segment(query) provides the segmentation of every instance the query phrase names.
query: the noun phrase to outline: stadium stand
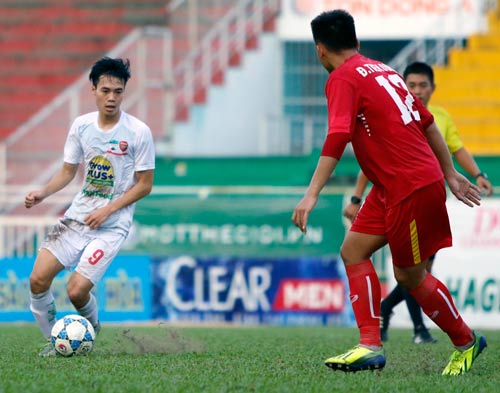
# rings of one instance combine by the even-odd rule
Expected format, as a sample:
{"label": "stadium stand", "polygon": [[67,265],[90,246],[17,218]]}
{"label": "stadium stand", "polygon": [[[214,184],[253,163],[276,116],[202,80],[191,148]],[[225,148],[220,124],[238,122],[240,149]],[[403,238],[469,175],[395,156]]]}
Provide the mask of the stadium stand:
{"label": "stadium stand", "polygon": [[3,0],[0,4],[0,61],[2,65],[0,69],[0,138],[4,138],[84,73],[96,58],[106,53],[136,26],[155,24],[165,25],[165,0],[155,0],[132,2],[121,0],[100,1],[96,0]]}
{"label": "stadium stand", "polygon": [[[52,91],[32,108],[26,105],[19,111],[24,117],[16,118],[5,132],[3,153],[6,157],[2,173],[5,186],[4,213],[7,240],[10,245],[4,248],[10,250],[28,245],[34,230],[44,231],[47,223],[23,218],[28,213],[20,204],[24,188],[42,181],[53,172],[54,165],[59,165],[61,144],[67,131],[69,116],[78,104],[78,110],[88,107],[79,89],[89,65],[99,56],[109,53],[119,53],[127,58],[129,39],[135,34],[134,26],[142,24],[164,24],[164,16],[168,14],[167,25],[180,21],[180,30],[187,19],[168,13],[167,0],[154,2],[157,6],[139,13],[144,2],[106,1],[7,0],[0,3],[0,11],[5,10],[11,17],[0,17],[6,32],[1,41],[13,40],[20,25],[25,27],[17,42],[28,42],[19,45],[19,49],[26,48],[28,52],[20,52],[11,63],[11,75],[32,75],[32,81],[42,74],[36,86],[26,83],[31,90],[25,97],[26,101],[34,90],[46,92],[45,84],[54,75],[49,71],[56,70],[55,75],[68,75],[67,79],[57,87],[52,83]],[[203,28],[190,47],[186,47],[186,42],[174,43],[174,52],[179,72],[187,71],[181,66],[188,64],[190,72],[196,64],[192,59],[200,59],[204,71],[209,70],[212,76],[202,88],[208,88],[209,83],[223,83],[224,73],[227,67],[238,65],[243,59],[243,51],[257,48],[259,34],[263,31],[273,31],[279,0],[252,0],[214,1],[181,1],[176,4],[196,4],[204,6],[203,12],[196,12],[195,17],[203,21]],[[37,219],[49,219],[60,212],[68,202],[65,194],[58,198],[52,199],[54,203],[37,209]],[[217,53],[230,53],[229,62],[213,63],[199,53],[213,53],[202,45],[210,41],[210,49],[218,49]],[[150,47],[147,43],[148,59],[155,57],[166,48]],[[146,82],[143,75],[132,79],[129,89],[133,90],[139,80]],[[138,52],[144,52],[134,49],[131,60],[135,64],[139,63]],[[159,89],[167,90],[170,85],[164,80]],[[76,104],[69,101],[67,92],[76,97]],[[211,10],[209,3],[226,7]],[[10,52],[6,49],[1,58],[9,59]],[[100,42],[101,36],[114,37],[108,41]],[[17,91],[13,85],[3,91]],[[158,78],[157,67],[152,65],[152,70]],[[11,108],[7,105],[2,112],[7,113]],[[19,127],[18,132],[12,133],[12,127]],[[89,31],[93,31],[93,37],[88,38]],[[212,23],[206,20],[212,14]],[[37,172],[33,172],[33,165],[37,166]],[[185,63],[180,60],[189,57]],[[85,98],[89,92],[85,88]],[[138,41],[134,40],[133,48]]]}
{"label": "stadium stand", "polygon": [[[159,123],[168,122],[166,113],[171,106],[163,104],[171,83],[165,78],[166,70],[172,74],[171,62],[165,60],[168,56],[164,38],[168,36],[160,33],[158,40],[138,41],[138,34],[152,29],[133,29],[139,24],[163,24],[178,20],[183,21],[182,15],[172,14],[167,22],[167,1],[135,2],[139,4],[118,0],[105,2],[93,1],[77,1],[5,0],[0,6],[10,17],[0,18],[5,27],[2,42],[8,42],[7,37],[18,37],[16,42],[24,42],[14,54],[9,67],[2,67],[4,85],[0,85],[5,97],[0,113],[5,121],[11,112],[15,112],[9,128],[5,127],[1,149],[0,172],[8,195],[19,192],[19,186],[43,181],[53,170],[53,165],[57,165],[69,122],[77,114],[94,108],[93,99],[89,101],[86,74],[90,65],[99,56],[109,53],[115,53],[128,58],[138,66],[128,88],[131,92],[130,99],[123,104],[133,115],[138,111],[148,119],[156,139],[161,138],[168,133]],[[230,14],[225,27],[234,23],[247,22],[244,37],[247,43],[242,49],[251,49],[255,47],[257,33],[271,26],[269,19],[262,16],[263,4],[278,4],[278,0],[263,0],[227,1],[212,1],[215,6],[226,2],[227,8],[216,12]],[[181,44],[176,44],[177,59],[193,54],[195,59],[199,50],[207,49],[197,45],[183,49]],[[226,18],[209,10],[210,0],[202,3],[205,7],[202,13],[196,13],[196,18],[202,19],[211,14],[217,15],[212,22],[216,24]],[[6,208],[10,213],[26,213],[22,206],[17,209],[10,209],[21,200],[17,196],[9,199]],[[220,30],[204,21],[203,26],[215,36]],[[32,82],[19,83],[19,89],[7,80],[9,76],[18,81],[28,79]],[[64,81],[57,85],[53,80],[65,75]],[[197,27],[205,33],[196,39],[202,41],[209,33]],[[10,51],[5,51],[3,58],[10,59]],[[37,102],[28,99],[44,95]],[[37,173],[32,172],[33,161],[38,169]],[[25,52],[20,51],[31,46],[32,50]],[[177,4],[198,4],[192,1]],[[151,30],[165,31],[164,27]],[[259,4],[258,13],[253,4]],[[200,25],[201,21],[196,20],[194,25]],[[180,72],[187,71],[181,65]],[[15,99],[7,99],[10,93]],[[44,20],[37,24],[37,18]],[[226,39],[225,44],[233,42]]]}
{"label": "stadium stand", "polygon": [[192,104],[203,104],[207,98],[207,90],[211,84],[218,85],[224,83],[224,76],[228,67],[240,66],[245,50],[257,49],[260,32],[274,31],[275,19],[279,10],[279,0],[274,0],[208,0],[201,2],[188,1],[174,2],[174,6],[168,7],[168,27],[172,30],[173,40],[173,56],[176,102],[175,120],[181,122],[189,119],[189,109]]}
{"label": "stadium stand", "polygon": [[432,99],[432,104],[441,105],[449,111],[455,121],[465,144],[473,154],[482,155],[500,155],[500,74],[497,67],[500,62],[500,15],[498,10],[491,10],[488,15],[489,32],[482,34],[475,34],[468,38],[466,47],[462,49],[452,48],[449,54],[449,64],[445,67],[436,67],[436,83],[438,87]]}
{"label": "stadium stand", "polygon": [[[36,104],[42,107],[83,73],[87,72],[90,64],[98,56],[106,53],[136,26],[147,24],[167,25],[172,32],[173,46],[174,84],[163,83],[168,87],[174,87],[176,104],[175,120],[181,122],[189,118],[191,104],[203,103],[210,85],[224,84],[227,68],[238,66],[244,59],[244,50],[254,50],[259,44],[260,33],[274,31],[275,16],[279,13],[280,0],[180,0],[176,1],[158,0],[132,2],[121,0],[1,0],[0,5],[0,57],[2,62],[0,84],[1,97],[7,97],[5,107],[0,103],[1,128],[0,135],[5,135],[36,111],[36,105],[29,104],[27,100],[33,96],[48,94]],[[208,185],[267,186],[305,186],[314,168],[318,153],[317,149],[310,156],[298,155],[284,157],[180,158],[159,156],[154,186],[204,186]],[[283,67],[284,94],[283,111],[286,116],[302,118],[306,115],[324,117],[324,82],[326,74],[318,64],[310,42],[284,42]],[[23,187],[34,183],[33,164],[48,174],[62,147],[39,148],[41,140],[48,140],[54,146],[54,128],[50,127],[52,138],[47,138],[47,122],[41,121],[34,133],[20,135],[16,140],[16,150],[9,144],[6,149],[7,160],[4,183],[15,195],[12,203],[22,201]],[[388,62],[406,43],[402,41],[362,43],[363,54]],[[333,186],[351,184],[357,171],[357,163],[353,157],[343,157],[343,163],[332,180]],[[499,178],[498,157],[479,157],[481,169],[489,173],[492,179]],[[68,112],[67,105],[52,114],[51,118],[58,118],[63,135],[67,132]],[[186,86],[192,85],[199,70],[204,70],[204,79],[198,80],[199,89],[195,92],[186,90]],[[15,238],[20,236],[17,231],[21,224],[13,221],[8,224],[12,234],[9,241],[16,246]],[[490,15],[490,33],[499,34],[495,15]],[[4,128],[11,112],[17,112],[23,115]],[[25,226],[43,228],[32,220],[40,216],[21,221]],[[445,90],[444,77],[438,69],[439,92]],[[10,94],[14,97],[22,91],[26,94],[22,99],[9,99]],[[66,202],[54,201],[58,213]],[[26,209],[8,211],[16,218],[15,214],[24,214]],[[213,57],[215,53],[227,53],[227,59]],[[148,112],[147,119],[161,118]],[[320,124],[318,130],[323,136],[325,128]],[[132,78],[130,89],[134,84],[140,78]],[[469,47],[473,46],[474,37],[470,37]],[[6,105],[17,100],[19,105]],[[481,42],[491,40],[486,38],[478,38]],[[23,90],[25,85],[31,90]]]}
{"label": "stadium stand", "polygon": [[[136,26],[153,25],[168,25],[173,35],[173,63],[178,69],[176,76],[176,90],[180,92],[177,98],[176,120],[182,121],[187,119],[190,104],[205,102],[209,83],[222,84],[226,67],[241,65],[243,51],[257,48],[260,31],[273,31],[279,1],[265,1],[207,0],[202,2],[157,0],[134,2],[122,0],[101,1],[39,0],[5,0],[0,3],[0,59],[2,63],[0,75],[0,114],[2,121],[0,128],[0,138],[3,139],[79,77],[97,57],[106,53]],[[206,53],[219,53],[218,57],[212,56],[209,67],[210,76],[206,82],[201,71],[195,75],[196,92],[186,94],[191,75],[185,66],[203,70],[207,68]],[[228,62],[221,60],[220,53],[228,50]],[[210,36],[209,51],[199,46],[207,45]],[[256,10],[256,4],[263,4],[263,10]],[[173,9],[168,9],[167,4],[178,4]],[[243,34],[244,45],[240,45],[240,38]]]}

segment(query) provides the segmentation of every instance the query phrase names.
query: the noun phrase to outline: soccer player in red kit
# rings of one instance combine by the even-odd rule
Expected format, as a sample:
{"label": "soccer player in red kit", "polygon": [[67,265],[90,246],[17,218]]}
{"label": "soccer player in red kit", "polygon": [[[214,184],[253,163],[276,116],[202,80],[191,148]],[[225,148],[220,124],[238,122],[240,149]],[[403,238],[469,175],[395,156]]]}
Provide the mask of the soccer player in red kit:
{"label": "soccer player in red kit", "polygon": [[444,178],[455,196],[468,206],[479,205],[480,200],[479,189],[454,169],[450,154],[432,116],[422,103],[409,92],[402,77],[385,64],[360,56],[353,17],[343,9],[321,13],[310,23],[319,61],[330,74],[325,87],[328,109],[328,133],[317,166],[305,195],[295,208],[291,219],[306,234],[308,217],[316,204],[320,193],[339,161],[347,143],[351,142],[356,157],[362,170],[373,185],[353,225],[347,233],[341,248],[341,255],[345,265],[350,289],[350,298],[360,334],[359,344],[345,353],[326,359],[325,364],[330,368],[347,372],[384,368],[386,360],[380,336],[380,282],[370,258],[374,252],[388,243],[391,250],[396,281],[412,294],[427,315],[450,337],[455,349],[442,374],[457,375],[469,371],[474,360],[486,346],[485,338],[474,333],[461,317],[446,286],[425,270],[427,259],[442,248],[452,246],[452,237],[445,203],[446,197]]}

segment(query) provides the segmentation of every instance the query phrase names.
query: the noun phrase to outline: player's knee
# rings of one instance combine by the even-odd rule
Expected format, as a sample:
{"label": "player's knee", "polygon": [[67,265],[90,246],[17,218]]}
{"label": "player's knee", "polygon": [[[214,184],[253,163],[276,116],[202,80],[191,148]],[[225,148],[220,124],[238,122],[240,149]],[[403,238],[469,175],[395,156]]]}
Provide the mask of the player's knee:
{"label": "player's knee", "polygon": [[399,285],[400,285],[407,290],[411,290],[419,286],[422,282],[425,277],[425,269],[423,272],[414,270],[410,270],[406,271],[404,270],[395,271],[395,278]]}
{"label": "player's knee", "polygon": [[71,303],[77,307],[83,307],[83,306],[87,299],[89,294],[87,289],[81,286],[74,282],[69,282],[67,286],[67,293],[69,300],[70,298]]}
{"label": "player's knee", "polygon": [[360,262],[367,259],[370,257],[361,252],[362,251],[351,242],[347,241],[342,244],[340,249],[340,253],[342,260],[346,266],[352,265]]}
{"label": "player's knee", "polygon": [[395,274],[395,278],[398,284],[402,287],[407,290],[410,290],[411,282],[411,281],[407,276]]}
{"label": "player's knee", "polygon": [[352,256],[348,249],[343,245],[341,246],[340,253],[342,260],[346,266],[347,265],[352,264]]}
{"label": "player's knee", "polygon": [[30,288],[31,293],[36,294],[42,293],[46,291],[50,288],[51,280],[48,279],[38,274],[34,273],[32,273],[29,278]]}

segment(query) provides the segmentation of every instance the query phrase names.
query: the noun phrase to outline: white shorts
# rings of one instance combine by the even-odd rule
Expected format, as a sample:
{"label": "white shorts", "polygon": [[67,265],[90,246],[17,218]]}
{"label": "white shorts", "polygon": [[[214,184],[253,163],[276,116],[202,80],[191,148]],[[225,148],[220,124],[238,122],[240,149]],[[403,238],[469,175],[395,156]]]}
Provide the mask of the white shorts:
{"label": "white shorts", "polygon": [[46,249],[51,252],[66,269],[70,269],[76,266],[75,271],[91,281],[95,285],[100,280],[119,251],[123,242],[126,238],[122,233],[115,230],[105,229],[100,229],[92,230],[88,226],[75,221],[63,218],[54,226],[41,247]]}

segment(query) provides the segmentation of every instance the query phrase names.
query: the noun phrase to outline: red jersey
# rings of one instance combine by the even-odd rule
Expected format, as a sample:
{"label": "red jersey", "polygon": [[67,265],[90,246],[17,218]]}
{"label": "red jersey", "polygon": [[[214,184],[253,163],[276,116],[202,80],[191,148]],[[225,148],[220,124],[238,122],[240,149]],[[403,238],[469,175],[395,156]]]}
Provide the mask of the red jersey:
{"label": "red jersey", "polygon": [[434,122],[433,116],[418,99],[409,92],[403,78],[387,65],[356,54],[347,60],[338,68],[331,73],[326,83],[325,92],[328,104],[328,133],[348,133],[356,157],[362,170],[370,181],[382,190],[386,206],[389,207],[401,201],[415,190],[440,180],[443,176],[439,163],[427,141],[424,130]]}

